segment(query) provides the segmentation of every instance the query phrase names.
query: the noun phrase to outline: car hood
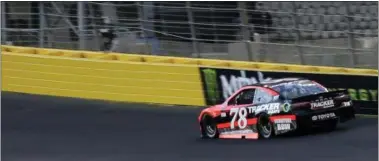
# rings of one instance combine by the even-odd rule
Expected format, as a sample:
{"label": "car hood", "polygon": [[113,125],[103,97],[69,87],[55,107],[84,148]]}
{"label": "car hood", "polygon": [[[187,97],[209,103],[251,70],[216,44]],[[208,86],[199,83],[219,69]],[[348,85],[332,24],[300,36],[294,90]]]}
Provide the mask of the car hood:
{"label": "car hood", "polygon": [[224,106],[221,104],[217,104],[219,105],[213,105],[206,108],[202,110],[199,116],[199,120],[201,116],[206,113],[212,116],[213,117],[215,117],[220,114],[221,108]]}
{"label": "car hood", "polygon": [[218,104],[218,105],[209,106],[208,109],[213,110],[217,110],[222,108],[224,106],[222,104]]}

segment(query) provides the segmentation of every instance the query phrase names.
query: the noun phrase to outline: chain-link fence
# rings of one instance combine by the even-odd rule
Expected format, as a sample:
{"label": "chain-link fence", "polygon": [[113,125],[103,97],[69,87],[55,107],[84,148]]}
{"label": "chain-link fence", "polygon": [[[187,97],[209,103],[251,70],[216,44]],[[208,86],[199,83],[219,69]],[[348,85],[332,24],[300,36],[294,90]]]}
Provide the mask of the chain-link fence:
{"label": "chain-link fence", "polygon": [[2,26],[2,44],[8,43],[16,45],[71,49],[96,50],[104,50],[104,43],[109,37],[102,32],[112,30],[110,38],[115,37],[110,49],[115,52],[178,56],[241,60],[276,62],[302,64],[353,67],[378,68],[378,2],[351,2],[245,2],[214,2],[210,1],[194,2],[129,2],[1,2]]}

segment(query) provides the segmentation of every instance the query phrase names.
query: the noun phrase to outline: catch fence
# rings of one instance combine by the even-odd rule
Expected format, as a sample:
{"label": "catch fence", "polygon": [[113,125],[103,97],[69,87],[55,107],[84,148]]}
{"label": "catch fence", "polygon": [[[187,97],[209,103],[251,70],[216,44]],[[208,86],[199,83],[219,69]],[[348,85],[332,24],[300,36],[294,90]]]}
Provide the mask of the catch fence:
{"label": "catch fence", "polygon": [[[76,49],[100,51],[109,50],[115,52],[194,57],[286,63],[350,67],[378,68],[378,3],[370,1],[352,2],[250,2],[129,2],[1,2],[2,27],[1,25],[2,44],[69,49]],[[114,41],[108,48],[104,44],[109,35],[103,35],[104,31],[113,31]]]}

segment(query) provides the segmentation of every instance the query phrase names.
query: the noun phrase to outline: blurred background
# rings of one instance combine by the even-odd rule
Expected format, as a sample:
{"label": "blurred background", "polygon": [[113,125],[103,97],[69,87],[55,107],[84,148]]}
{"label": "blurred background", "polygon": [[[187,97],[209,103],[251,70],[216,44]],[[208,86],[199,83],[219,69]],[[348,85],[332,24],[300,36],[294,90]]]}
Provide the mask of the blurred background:
{"label": "blurred background", "polygon": [[272,1],[240,2],[217,2],[213,1],[191,2],[180,1],[176,2],[89,2],[49,2],[1,2],[1,43],[11,45],[66,49],[145,54],[235,60],[267,62],[366,68],[378,69],[378,2],[374,1],[350,2],[276,2]]}

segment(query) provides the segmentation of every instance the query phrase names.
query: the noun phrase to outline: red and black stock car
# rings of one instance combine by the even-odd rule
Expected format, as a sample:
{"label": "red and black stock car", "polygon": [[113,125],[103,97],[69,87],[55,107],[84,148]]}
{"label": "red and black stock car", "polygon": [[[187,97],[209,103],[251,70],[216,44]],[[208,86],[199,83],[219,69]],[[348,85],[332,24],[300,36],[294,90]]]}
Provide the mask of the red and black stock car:
{"label": "red and black stock car", "polygon": [[283,78],[269,81],[243,87],[237,91],[223,103],[203,109],[198,117],[202,138],[238,138],[255,139],[262,138],[267,139],[272,137],[278,135],[301,129],[310,129],[314,127],[320,127],[329,130],[334,130],[338,123],[345,122],[355,118],[355,110],[348,94],[346,90],[329,92],[324,86],[314,81],[300,78]]}

